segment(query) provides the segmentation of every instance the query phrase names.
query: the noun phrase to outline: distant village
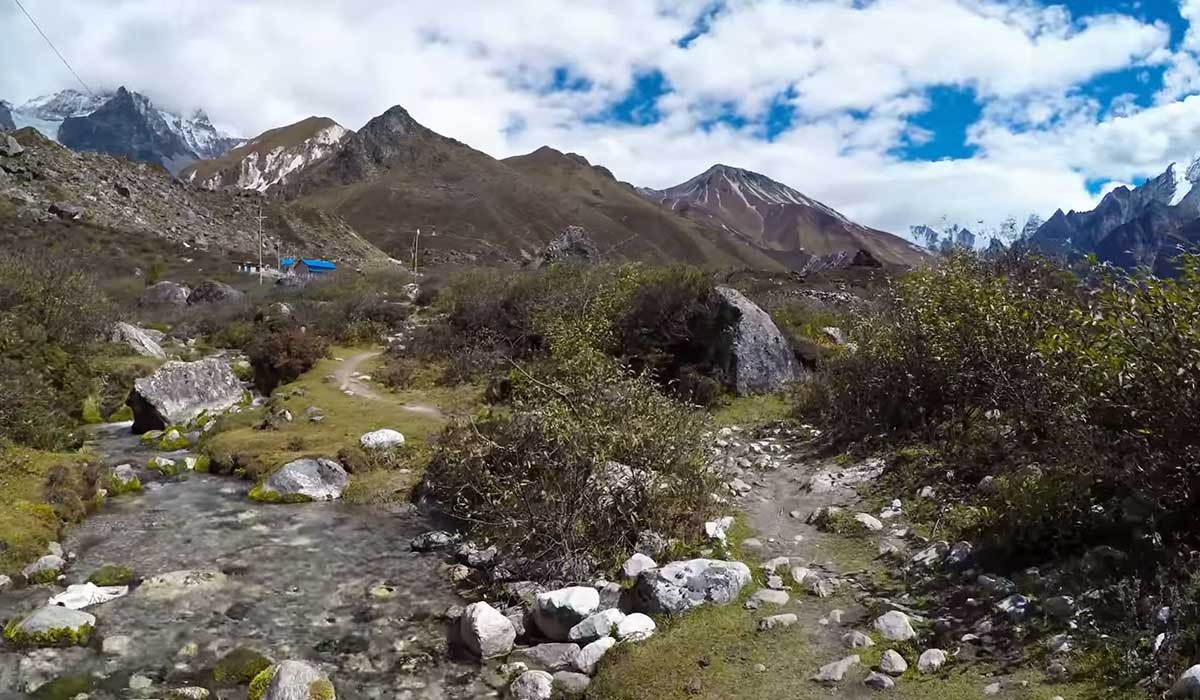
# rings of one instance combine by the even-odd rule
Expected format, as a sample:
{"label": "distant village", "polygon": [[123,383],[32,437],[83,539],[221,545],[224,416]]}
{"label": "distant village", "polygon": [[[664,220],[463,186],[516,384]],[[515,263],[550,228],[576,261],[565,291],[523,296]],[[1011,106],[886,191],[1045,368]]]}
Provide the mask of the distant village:
{"label": "distant village", "polygon": [[293,277],[309,279],[336,271],[337,266],[334,262],[321,259],[286,257],[279,260],[278,266],[248,261],[236,263],[237,271],[241,273],[269,276],[274,278]]}

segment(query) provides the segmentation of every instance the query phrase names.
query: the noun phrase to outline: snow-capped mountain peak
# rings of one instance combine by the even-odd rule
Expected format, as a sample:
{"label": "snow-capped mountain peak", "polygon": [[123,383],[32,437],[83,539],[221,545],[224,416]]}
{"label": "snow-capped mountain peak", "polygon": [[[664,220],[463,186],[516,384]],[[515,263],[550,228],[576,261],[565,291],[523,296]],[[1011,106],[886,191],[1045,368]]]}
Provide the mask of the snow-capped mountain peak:
{"label": "snow-capped mountain peak", "polygon": [[181,177],[202,187],[212,189],[227,187],[263,191],[286,182],[291,174],[333,152],[336,146],[352,132],[328,118],[310,117],[297,123],[265,132],[216,159],[199,161],[193,164],[180,173]]}

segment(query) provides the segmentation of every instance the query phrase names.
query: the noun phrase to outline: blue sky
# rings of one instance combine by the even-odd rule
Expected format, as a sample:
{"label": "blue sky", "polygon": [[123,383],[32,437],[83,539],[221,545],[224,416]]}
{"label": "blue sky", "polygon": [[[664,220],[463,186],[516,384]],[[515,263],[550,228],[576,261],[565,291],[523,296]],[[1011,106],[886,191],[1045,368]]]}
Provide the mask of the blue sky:
{"label": "blue sky", "polygon": [[[546,146],[577,152],[635,184],[661,188],[682,182],[720,161],[772,176],[868,225],[904,233],[911,225],[945,220],[967,224],[1091,207],[1110,189],[1157,175],[1171,162],[1190,163],[1200,144],[1200,0],[610,0],[596,4],[555,0],[441,0],[437,3],[381,3],[374,0],[210,0],[204,3],[163,3],[159,0],[39,0],[31,9],[88,82],[99,87],[129,86],[176,110],[202,107],[219,123],[247,136],[315,114],[328,116],[353,129],[397,103],[431,128],[500,158]],[[28,68],[0,72],[0,97],[15,102],[72,85],[72,80],[11,5],[0,4],[0,23],[11,30],[0,48],[0,63]]]}

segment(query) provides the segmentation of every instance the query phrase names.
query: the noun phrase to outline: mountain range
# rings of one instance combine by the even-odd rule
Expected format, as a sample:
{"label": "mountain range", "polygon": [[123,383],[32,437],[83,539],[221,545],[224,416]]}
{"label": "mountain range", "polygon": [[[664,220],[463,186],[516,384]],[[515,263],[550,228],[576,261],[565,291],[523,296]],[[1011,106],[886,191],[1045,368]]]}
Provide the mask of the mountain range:
{"label": "mountain range", "polygon": [[1045,251],[1070,258],[1094,254],[1100,261],[1126,268],[1144,267],[1159,275],[1171,275],[1174,271],[1173,260],[1181,249],[1193,249],[1200,245],[1200,189],[1183,177],[1172,164],[1165,172],[1132,189],[1122,186],[1106,194],[1095,209],[1083,212],[1057,210],[1028,240],[1031,244]]}
{"label": "mountain range", "polygon": [[[605,254],[621,258],[742,268],[808,270],[849,264],[855,260],[900,267],[920,265],[930,256],[923,249],[899,237],[855,223],[832,208],[763,175],[721,164],[681,184],[662,190],[635,187],[579,155],[544,147],[531,153],[499,160],[419,124],[402,106],[393,107],[354,132],[328,118],[311,117],[243,141],[217,130],[201,110],[185,117],[156,107],[148,97],[122,87],[111,93],[89,94],[69,89],[13,107],[0,103],[0,128],[30,127],[74,150],[99,152],[160,166],[200,189],[229,191],[250,190],[282,198],[291,209],[329,213],[390,256],[407,259],[420,229],[420,247],[426,262],[519,262],[534,258],[543,246],[568,225],[584,226]],[[11,127],[3,120],[11,112]]]}
{"label": "mountain range", "polygon": [[69,89],[36,98],[17,107],[7,105],[13,128],[33,127],[47,137],[75,150],[100,152],[126,157],[132,160],[159,164],[175,175],[187,165],[198,160],[216,158],[244,141],[216,129],[202,109],[186,117],[157,107],[146,96],[120,87],[116,91],[91,94]]}

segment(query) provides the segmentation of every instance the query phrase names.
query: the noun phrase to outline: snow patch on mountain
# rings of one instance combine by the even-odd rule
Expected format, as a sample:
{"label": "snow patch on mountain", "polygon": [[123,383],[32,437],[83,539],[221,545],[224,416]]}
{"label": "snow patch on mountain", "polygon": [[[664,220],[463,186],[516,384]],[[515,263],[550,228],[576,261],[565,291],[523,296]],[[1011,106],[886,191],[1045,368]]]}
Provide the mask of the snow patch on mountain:
{"label": "snow patch on mountain", "polygon": [[[352,132],[331,120],[306,120],[295,125],[269,131],[231,151],[222,159],[206,167],[201,163],[182,174],[185,179],[207,189],[219,189],[223,187],[262,191],[285,182],[291,174],[328,155]],[[303,131],[316,123],[327,124],[316,128],[309,136],[301,138]],[[288,138],[288,131],[295,132]]]}

